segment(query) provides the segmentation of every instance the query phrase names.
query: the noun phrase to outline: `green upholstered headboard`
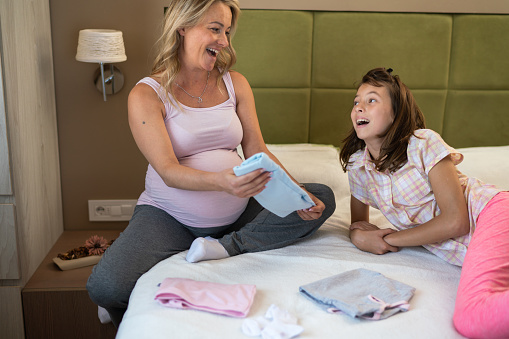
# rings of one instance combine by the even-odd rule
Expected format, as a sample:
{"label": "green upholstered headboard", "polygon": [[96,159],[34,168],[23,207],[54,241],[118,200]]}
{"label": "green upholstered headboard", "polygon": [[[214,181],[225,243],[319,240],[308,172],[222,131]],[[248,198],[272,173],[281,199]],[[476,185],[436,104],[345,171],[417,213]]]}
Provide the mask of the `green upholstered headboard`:
{"label": "green upholstered headboard", "polygon": [[509,15],[480,15],[400,13],[375,13],[265,10],[243,10],[233,42],[238,58],[234,69],[246,76],[253,89],[262,132],[267,143],[315,143],[339,145],[351,126],[350,112],[358,81],[369,70],[376,67],[391,67],[411,89],[426,118],[427,127],[436,130],[453,147],[509,145]]}

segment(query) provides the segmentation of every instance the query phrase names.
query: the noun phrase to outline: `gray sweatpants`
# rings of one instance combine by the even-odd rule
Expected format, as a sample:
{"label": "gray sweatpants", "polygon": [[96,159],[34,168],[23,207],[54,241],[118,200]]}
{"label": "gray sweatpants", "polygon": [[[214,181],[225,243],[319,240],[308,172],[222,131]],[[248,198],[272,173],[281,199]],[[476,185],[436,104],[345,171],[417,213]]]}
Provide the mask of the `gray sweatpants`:
{"label": "gray sweatpants", "polygon": [[137,206],[127,227],[106,251],[100,261],[93,269],[87,283],[87,290],[92,301],[108,311],[114,324],[118,327],[127,308],[129,297],[138,278],[159,262],[173,255],[188,249],[195,238],[209,236],[218,239],[231,256],[245,253],[262,251],[284,247],[311,235],[331,216],[335,209],[335,199],[331,188],[321,184],[306,184],[306,189],[323,202],[326,207],[320,219],[308,221],[302,220],[295,211],[284,218],[278,217],[260,206],[256,200],[251,198],[243,214],[231,225],[209,228],[195,228],[184,225],[162,210],[152,206],[144,205]]}

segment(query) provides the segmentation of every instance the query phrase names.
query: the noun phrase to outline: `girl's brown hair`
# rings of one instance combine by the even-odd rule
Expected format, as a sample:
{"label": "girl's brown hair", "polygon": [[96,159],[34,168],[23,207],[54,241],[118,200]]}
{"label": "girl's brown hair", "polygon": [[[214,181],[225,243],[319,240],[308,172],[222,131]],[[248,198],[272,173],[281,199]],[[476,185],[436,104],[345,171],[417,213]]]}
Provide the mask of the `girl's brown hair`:
{"label": "girl's brown hair", "polygon": [[182,38],[179,33],[180,29],[196,26],[210,7],[214,2],[220,2],[230,7],[232,14],[232,19],[230,33],[227,37],[229,45],[221,51],[217,57],[216,66],[220,72],[218,79],[218,84],[222,80],[222,76],[236,63],[236,54],[231,42],[237,26],[237,21],[240,14],[240,8],[238,0],[172,0],[166,11],[161,36],[157,41],[158,51],[152,67],[151,75],[161,74],[161,85],[165,90],[165,94],[169,93],[174,98],[173,85],[181,67],[178,56],[178,52],[181,45]]}
{"label": "girl's brown hair", "polygon": [[[409,139],[414,133],[415,130],[425,128],[425,121],[424,116],[418,106],[410,90],[400,79],[398,75],[392,75],[392,69],[378,68],[371,70],[363,77],[359,87],[364,84],[371,85],[377,87],[387,87],[391,100],[394,117],[394,121],[385,135],[378,158],[373,160],[376,169],[381,172],[388,170],[391,172],[395,172],[407,162],[407,150]],[[343,146],[340,153],[340,160],[342,168],[346,172],[349,162],[350,156],[359,150],[365,148],[365,142],[357,137],[355,130],[353,126],[348,135],[343,141]]]}

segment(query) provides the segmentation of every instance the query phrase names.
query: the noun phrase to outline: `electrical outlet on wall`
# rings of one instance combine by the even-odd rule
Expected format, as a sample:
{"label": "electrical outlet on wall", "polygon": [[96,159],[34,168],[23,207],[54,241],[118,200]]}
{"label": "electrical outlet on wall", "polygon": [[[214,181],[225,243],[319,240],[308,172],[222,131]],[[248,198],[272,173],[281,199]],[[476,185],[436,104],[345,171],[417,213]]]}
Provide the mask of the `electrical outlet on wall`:
{"label": "electrical outlet on wall", "polygon": [[137,200],[88,200],[89,220],[92,221],[128,221],[130,220],[137,202]]}

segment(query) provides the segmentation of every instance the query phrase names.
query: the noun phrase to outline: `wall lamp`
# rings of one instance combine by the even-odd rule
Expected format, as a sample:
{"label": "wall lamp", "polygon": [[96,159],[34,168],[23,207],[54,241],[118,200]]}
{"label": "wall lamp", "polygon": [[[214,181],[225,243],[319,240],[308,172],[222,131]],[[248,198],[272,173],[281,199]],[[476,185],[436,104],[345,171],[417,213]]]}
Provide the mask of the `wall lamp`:
{"label": "wall lamp", "polygon": [[[100,80],[99,77],[99,72],[97,72],[94,81],[98,90],[102,92],[104,101],[107,101],[106,94],[112,94],[116,93],[122,88],[124,80],[123,75],[118,68],[114,67],[112,63],[122,62],[127,60],[122,33],[122,31],[105,29],[85,29],[79,31],[79,38],[76,57],[76,60],[83,62],[96,63],[100,63]],[[109,64],[109,73],[105,74],[105,64]]]}

